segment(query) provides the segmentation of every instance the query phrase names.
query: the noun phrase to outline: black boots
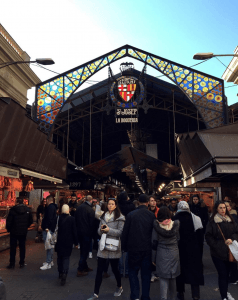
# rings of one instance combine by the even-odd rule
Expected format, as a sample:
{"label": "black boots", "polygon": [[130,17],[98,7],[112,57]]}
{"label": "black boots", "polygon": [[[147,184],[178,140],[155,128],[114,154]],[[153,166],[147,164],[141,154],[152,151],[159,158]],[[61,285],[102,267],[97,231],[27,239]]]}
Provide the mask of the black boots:
{"label": "black boots", "polygon": [[67,276],[67,273],[62,273],[61,280],[61,286],[65,285]]}
{"label": "black boots", "polygon": [[15,263],[10,263],[7,267],[7,269],[14,269],[15,267]]}

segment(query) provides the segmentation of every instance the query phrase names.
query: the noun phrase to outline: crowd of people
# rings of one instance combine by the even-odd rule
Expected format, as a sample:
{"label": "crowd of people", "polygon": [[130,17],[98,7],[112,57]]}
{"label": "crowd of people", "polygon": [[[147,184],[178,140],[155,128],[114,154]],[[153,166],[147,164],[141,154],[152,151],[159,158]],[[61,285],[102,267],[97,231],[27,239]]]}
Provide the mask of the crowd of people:
{"label": "crowd of people", "polygon": [[[92,248],[97,249],[97,267],[94,288],[92,295],[88,300],[95,300],[99,298],[103,278],[107,278],[109,265],[114,275],[116,284],[114,296],[118,298],[123,292],[121,277],[129,278],[131,300],[150,300],[150,283],[159,280],[160,288],[160,300],[184,300],[185,284],[189,284],[191,288],[191,295],[194,300],[200,299],[200,287],[204,285],[203,264],[203,253],[204,239],[210,248],[211,257],[218,274],[218,284],[222,300],[234,300],[228,289],[229,283],[237,285],[238,281],[237,261],[231,259],[231,254],[228,246],[234,241],[238,241],[238,222],[236,206],[228,199],[216,202],[211,214],[206,205],[197,195],[193,195],[190,203],[173,199],[168,202],[143,194],[136,200],[131,200],[125,191],[116,196],[104,200],[94,199],[90,194],[78,202],[75,194],[71,194],[71,200],[64,198],[60,200],[58,208],[52,195],[48,196],[41,204],[37,211],[37,221],[38,227],[36,241],[42,238],[45,242],[46,260],[40,268],[43,271],[50,269],[54,265],[53,260],[54,252],[57,252],[57,261],[60,284],[64,286],[66,282],[71,254],[74,247],[80,248],[80,256],[77,271],[77,277],[82,277],[93,271],[88,264],[88,258],[92,257]],[[10,233],[10,260],[9,269],[14,269],[17,241],[19,241],[20,255],[20,268],[24,268],[25,256],[25,245],[27,229],[33,222],[31,211],[23,203],[23,198],[17,198],[17,205],[11,208],[7,220],[7,229]],[[141,277],[141,287],[138,275],[140,271]]]}

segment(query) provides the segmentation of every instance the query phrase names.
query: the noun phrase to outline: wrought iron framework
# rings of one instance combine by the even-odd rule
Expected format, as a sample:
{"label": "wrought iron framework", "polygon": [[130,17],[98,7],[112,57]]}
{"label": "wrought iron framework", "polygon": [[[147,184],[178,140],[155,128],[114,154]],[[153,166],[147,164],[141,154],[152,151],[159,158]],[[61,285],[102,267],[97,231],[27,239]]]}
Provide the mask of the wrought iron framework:
{"label": "wrought iron framework", "polygon": [[60,111],[65,104],[71,102],[71,97],[80,86],[92,76],[103,68],[120,59],[126,57],[130,57],[142,62],[152,67],[170,79],[176,85],[180,88],[195,106],[199,112],[207,128],[212,128],[228,123],[226,96],[224,94],[224,80],[198,71],[139,49],[129,45],[126,45],[115,50],[68,71],[50,79],[38,85],[36,89],[35,110],[35,120],[40,122],[40,128],[49,131],[54,123],[57,116]]}

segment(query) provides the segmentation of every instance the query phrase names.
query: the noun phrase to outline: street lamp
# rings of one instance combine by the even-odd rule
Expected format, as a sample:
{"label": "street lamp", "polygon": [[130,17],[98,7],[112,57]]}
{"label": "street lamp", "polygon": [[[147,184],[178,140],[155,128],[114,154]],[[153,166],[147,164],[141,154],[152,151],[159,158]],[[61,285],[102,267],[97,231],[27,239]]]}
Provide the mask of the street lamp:
{"label": "street lamp", "polygon": [[18,64],[29,63],[37,63],[43,65],[50,65],[54,64],[54,61],[50,58],[43,58],[41,59],[37,59],[34,61],[17,61],[9,62],[1,63],[0,65],[0,69],[10,65]]}
{"label": "street lamp", "polygon": [[210,52],[206,53],[196,53],[193,57],[193,59],[200,60],[204,60],[212,58],[218,56],[229,56],[238,57],[238,54],[222,54],[220,55],[214,54]]}

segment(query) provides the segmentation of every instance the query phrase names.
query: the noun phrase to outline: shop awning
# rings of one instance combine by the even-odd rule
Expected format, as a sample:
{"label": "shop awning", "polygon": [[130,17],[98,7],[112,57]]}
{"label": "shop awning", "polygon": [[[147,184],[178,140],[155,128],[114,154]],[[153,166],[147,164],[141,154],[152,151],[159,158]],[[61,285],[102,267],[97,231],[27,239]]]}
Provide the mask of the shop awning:
{"label": "shop awning", "polygon": [[106,177],[112,174],[121,170],[129,165],[136,164],[142,168],[149,169],[169,178],[172,178],[179,175],[180,169],[177,167],[152,157],[132,147],[125,147],[124,149],[106,158],[91,164],[84,167],[82,171],[85,173],[97,178]]}
{"label": "shop awning", "polygon": [[63,181],[63,180],[50,176],[45,175],[40,173],[35,172],[21,168],[20,169],[21,173],[24,175],[25,175],[37,178],[42,179],[49,181],[58,183],[62,183]]}
{"label": "shop awning", "polygon": [[38,124],[34,121],[31,118],[23,107],[11,98],[0,98],[0,145],[1,143],[0,152],[0,161],[38,173],[63,179],[66,179],[67,163],[67,159],[63,156],[61,152],[56,149],[55,144],[49,141],[45,133],[38,129]]}
{"label": "shop awning", "polygon": [[202,180],[222,174],[231,174],[238,173],[238,123],[228,125],[212,129],[206,130],[183,134],[179,134],[177,138],[177,144],[180,152],[179,159],[185,182],[185,186],[190,185]]}

